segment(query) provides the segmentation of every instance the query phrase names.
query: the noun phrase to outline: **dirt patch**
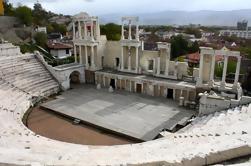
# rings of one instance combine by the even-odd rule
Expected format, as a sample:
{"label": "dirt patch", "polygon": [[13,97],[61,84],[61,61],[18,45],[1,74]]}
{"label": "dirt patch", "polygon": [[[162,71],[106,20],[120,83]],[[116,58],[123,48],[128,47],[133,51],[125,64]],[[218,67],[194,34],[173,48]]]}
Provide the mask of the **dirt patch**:
{"label": "dirt patch", "polygon": [[132,141],[103,131],[102,131],[83,124],[75,125],[72,120],[52,112],[43,110],[36,106],[30,113],[27,120],[27,125],[31,130],[40,135],[53,139],[66,142],[87,145],[118,145],[136,143]]}

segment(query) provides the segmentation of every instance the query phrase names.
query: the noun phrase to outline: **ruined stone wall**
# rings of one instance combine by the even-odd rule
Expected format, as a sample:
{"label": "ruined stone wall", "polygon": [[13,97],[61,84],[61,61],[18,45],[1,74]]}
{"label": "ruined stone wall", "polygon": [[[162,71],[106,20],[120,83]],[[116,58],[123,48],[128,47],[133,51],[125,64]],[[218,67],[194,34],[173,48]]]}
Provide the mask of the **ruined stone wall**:
{"label": "ruined stone wall", "polygon": [[104,67],[114,68],[115,66],[115,59],[118,58],[120,59],[120,64],[121,62],[121,49],[120,42],[118,41],[107,41],[105,46],[104,53]]}
{"label": "ruined stone wall", "polygon": [[105,52],[105,51],[107,43],[107,39],[105,35],[101,35],[103,36],[100,36],[100,41],[99,45],[97,49],[97,53],[95,54],[97,54],[96,58],[98,59],[95,59],[96,64],[100,69],[102,65],[102,57],[103,57],[105,61],[105,58],[108,58],[104,56],[106,55]]}
{"label": "ruined stone wall", "polygon": [[186,62],[178,62],[177,69],[177,71],[178,79],[182,79],[183,76],[187,76],[188,74],[188,63]]}
{"label": "ruined stone wall", "polygon": [[140,65],[142,69],[142,71],[148,73],[147,71],[148,71],[149,60],[155,59],[154,60],[156,61],[157,56],[158,58],[158,52],[156,51],[148,51],[144,50],[143,52],[142,50],[142,54],[140,58]]}

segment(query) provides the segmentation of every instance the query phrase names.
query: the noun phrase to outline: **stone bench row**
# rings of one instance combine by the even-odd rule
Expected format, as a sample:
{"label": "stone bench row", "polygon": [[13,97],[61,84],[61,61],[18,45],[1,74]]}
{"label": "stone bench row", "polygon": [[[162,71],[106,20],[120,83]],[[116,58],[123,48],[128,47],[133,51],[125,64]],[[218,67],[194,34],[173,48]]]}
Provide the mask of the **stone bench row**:
{"label": "stone bench row", "polygon": [[0,66],[4,65],[15,64],[19,63],[20,62],[27,62],[36,60],[34,56],[32,55],[28,55],[30,56],[18,56],[7,58],[1,58],[0,56]]}
{"label": "stone bench row", "polygon": [[21,63],[16,65],[10,66],[0,66],[0,69],[6,73],[7,75],[9,71],[10,72],[17,71],[17,72],[24,69],[29,68],[34,68],[39,67],[39,68],[43,67],[39,64],[35,62],[31,63]]}
{"label": "stone bench row", "polygon": [[[192,122],[192,124],[185,128],[185,131],[188,132],[192,132],[194,133],[199,132],[203,132],[218,131],[219,134],[227,132],[228,128],[225,128],[227,127],[222,124],[228,124],[228,127],[230,127],[236,125],[245,121],[249,120],[251,116],[251,111],[247,111],[249,110],[251,110],[247,108],[249,107],[243,106],[241,109],[237,108],[223,112],[217,113],[213,115],[210,115],[206,117],[199,117],[196,121]],[[234,122],[236,123],[231,123]]]}
{"label": "stone bench row", "polygon": [[49,75],[50,75],[47,71],[43,70],[31,70],[31,68],[23,70],[20,70],[20,72],[14,72],[10,74],[4,74],[0,76],[4,77],[7,80],[14,80],[22,78],[24,79],[25,78],[34,76],[47,73]]}

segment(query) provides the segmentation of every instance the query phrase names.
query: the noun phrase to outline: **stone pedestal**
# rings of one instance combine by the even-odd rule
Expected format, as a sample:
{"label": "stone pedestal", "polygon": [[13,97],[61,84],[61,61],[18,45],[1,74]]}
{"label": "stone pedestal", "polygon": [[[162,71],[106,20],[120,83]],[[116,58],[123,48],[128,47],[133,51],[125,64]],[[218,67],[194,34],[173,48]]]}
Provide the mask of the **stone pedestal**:
{"label": "stone pedestal", "polygon": [[108,90],[110,93],[113,93],[114,91],[113,87],[111,85]]}
{"label": "stone pedestal", "polygon": [[209,83],[209,87],[213,88],[214,86],[214,80],[210,80]]}
{"label": "stone pedestal", "polygon": [[179,100],[179,106],[183,106],[184,104],[184,97],[180,97]]}
{"label": "stone pedestal", "polygon": [[99,91],[101,88],[101,84],[97,84],[97,87],[96,87]]}

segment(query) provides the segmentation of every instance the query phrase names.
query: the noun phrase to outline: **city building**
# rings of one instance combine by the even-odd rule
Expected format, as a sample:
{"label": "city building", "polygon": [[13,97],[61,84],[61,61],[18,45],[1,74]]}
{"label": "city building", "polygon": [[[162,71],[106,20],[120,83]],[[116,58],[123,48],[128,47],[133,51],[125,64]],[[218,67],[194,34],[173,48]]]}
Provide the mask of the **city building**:
{"label": "city building", "polygon": [[48,48],[51,55],[52,55],[57,59],[62,59],[72,56],[71,49],[74,47],[71,45],[59,42],[53,41],[50,42],[48,42],[47,45]]}
{"label": "city building", "polygon": [[237,25],[237,29],[235,30],[221,30],[219,35],[222,36],[235,36],[241,38],[250,39],[251,37],[251,31],[249,31],[248,26],[248,22],[246,21],[242,21],[244,22],[238,22]]}
{"label": "city building", "polygon": [[45,27],[41,27],[37,26],[35,29],[36,32],[42,32],[46,34],[47,34],[47,28]]}
{"label": "city building", "polygon": [[248,28],[248,21],[246,20],[241,21],[237,22],[237,30],[246,30],[247,32]]}

